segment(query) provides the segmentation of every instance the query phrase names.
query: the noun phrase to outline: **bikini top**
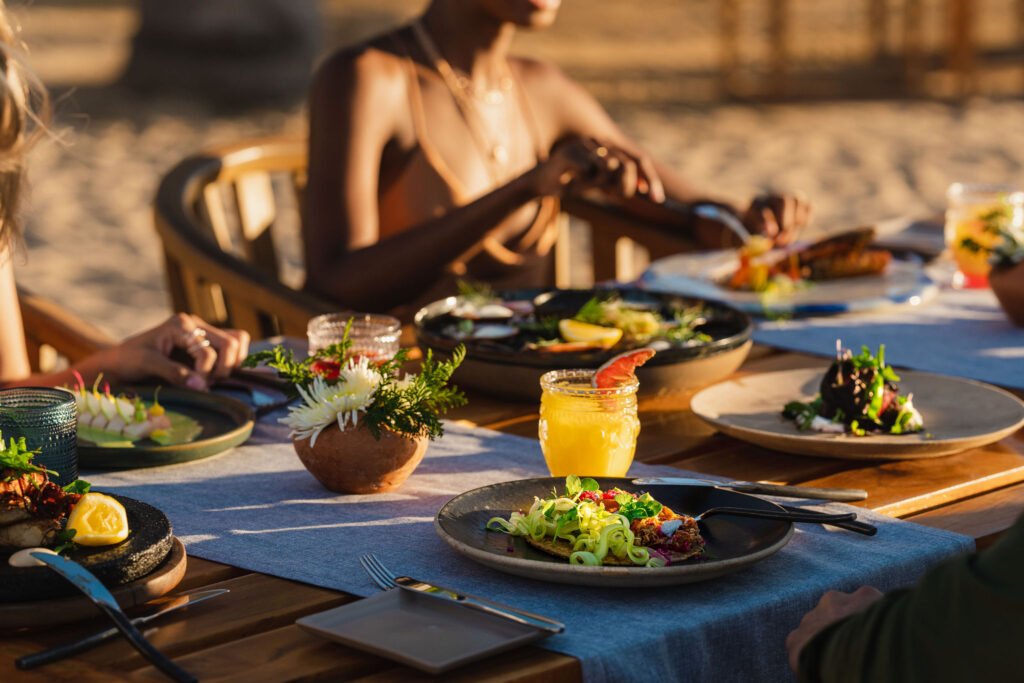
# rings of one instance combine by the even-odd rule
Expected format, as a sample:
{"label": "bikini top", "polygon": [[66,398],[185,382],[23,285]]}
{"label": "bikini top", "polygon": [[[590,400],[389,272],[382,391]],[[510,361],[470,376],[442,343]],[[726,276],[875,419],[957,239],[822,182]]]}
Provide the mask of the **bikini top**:
{"label": "bikini top", "polygon": [[[470,202],[484,192],[472,193],[454,172],[432,142],[419,79],[433,71],[417,63],[396,37],[394,42],[404,61],[410,110],[417,142],[417,149],[398,174],[380,193],[378,201],[380,233],[382,238],[397,234],[406,228]],[[525,228],[502,236],[489,235],[450,263],[448,269],[450,275],[476,277],[489,280],[502,279],[521,269],[528,271],[534,270],[538,261],[550,261],[549,254],[557,238],[557,218],[560,210],[558,198],[546,197],[534,203],[534,217]],[[542,160],[547,157],[547,150],[543,148],[536,120],[518,78],[513,74],[513,92],[518,103],[537,159]]]}

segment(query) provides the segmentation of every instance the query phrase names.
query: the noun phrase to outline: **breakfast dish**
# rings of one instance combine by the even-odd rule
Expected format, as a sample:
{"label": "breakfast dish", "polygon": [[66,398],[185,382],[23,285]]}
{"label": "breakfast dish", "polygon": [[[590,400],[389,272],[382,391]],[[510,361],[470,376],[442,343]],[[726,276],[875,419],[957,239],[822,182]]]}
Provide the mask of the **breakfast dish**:
{"label": "breakfast dish", "polygon": [[[765,448],[791,453],[841,459],[914,459],[946,456],[999,441],[1024,426],[1024,402],[1006,391],[976,381],[907,370],[898,372],[898,392],[893,391],[893,380],[876,367],[857,371],[873,374],[872,387],[881,375],[882,390],[871,390],[872,400],[845,391],[852,386],[844,384],[837,393],[832,389],[833,377],[825,374],[830,366],[823,366],[756,374],[727,380],[698,392],[691,401],[692,412],[721,432]],[[813,424],[815,418],[827,431],[800,427]],[[783,414],[782,407],[789,405],[792,419]],[[873,356],[875,365],[885,359]],[[831,418],[818,414],[823,409]]]}
{"label": "breakfast dish", "polygon": [[[655,587],[702,581],[743,569],[780,550],[788,541],[793,531],[792,522],[731,516],[713,516],[691,527],[685,517],[715,507],[743,507],[758,510],[781,510],[779,506],[767,500],[729,490],[699,486],[636,486],[627,478],[598,477],[595,483],[586,482],[587,494],[583,489],[585,479],[580,481],[580,491],[568,497],[579,510],[594,512],[608,509],[589,498],[611,492],[621,499],[619,506],[650,511],[660,504],[659,512],[636,518],[649,520],[638,525],[635,532],[620,521],[627,517],[611,512],[612,521],[599,512],[596,516],[609,528],[604,539],[610,544],[600,563],[594,561],[601,553],[601,532],[597,532],[597,543],[591,547],[592,534],[588,531],[577,550],[571,550],[564,535],[576,535],[563,524],[557,544],[548,530],[558,525],[546,517],[547,501],[560,499],[552,491],[565,492],[566,479],[550,477],[499,483],[464,492],[447,503],[434,519],[436,532],[453,550],[478,563],[503,572],[549,582],[606,587]],[[540,516],[544,518],[542,535],[537,525],[534,535],[506,533],[496,518],[514,526],[514,513],[528,517],[537,499],[541,499]],[[551,511],[552,517],[568,515],[569,503],[561,502],[551,506],[567,508],[561,515]],[[625,543],[627,529],[633,536],[632,547]],[[591,553],[577,556],[574,562],[569,559],[573,552]],[[663,521],[672,522],[664,529],[672,534],[662,534]],[[660,521],[662,511],[673,519]],[[588,503],[579,509],[579,500]]]}
{"label": "breakfast dish", "polygon": [[433,302],[419,311],[415,319],[419,347],[448,355],[461,343],[467,348],[467,358],[455,377],[459,385],[508,398],[535,400],[540,396],[539,378],[545,371],[562,368],[596,368],[620,353],[644,347],[656,348],[658,356],[640,370],[642,392],[679,391],[709,383],[734,371],[749,352],[752,326],[748,316],[725,305],[669,294],[657,294],[633,288],[521,290],[488,294],[486,298],[468,294]]}
{"label": "breakfast dish", "polygon": [[912,394],[900,395],[897,383],[900,379],[891,366],[886,365],[884,355],[885,345],[881,345],[876,356],[865,346],[857,356],[837,342],[837,358],[826,371],[821,381],[819,394],[809,402],[789,401],[782,410],[783,415],[794,422],[801,431],[810,430],[829,433],[848,433],[862,437],[869,433],[907,434],[921,431],[924,427],[923,416],[914,406]]}
{"label": "breakfast dish", "polygon": [[633,493],[614,487],[602,491],[594,479],[572,475],[566,478],[563,495],[553,490],[548,498],[536,498],[528,510],[513,512],[508,518],[494,517],[488,521],[487,528],[523,538],[530,545],[554,556],[567,559],[571,564],[592,566],[605,565],[661,567],[703,555],[705,544],[694,518],[676,513],[652,497],[650,493]]}

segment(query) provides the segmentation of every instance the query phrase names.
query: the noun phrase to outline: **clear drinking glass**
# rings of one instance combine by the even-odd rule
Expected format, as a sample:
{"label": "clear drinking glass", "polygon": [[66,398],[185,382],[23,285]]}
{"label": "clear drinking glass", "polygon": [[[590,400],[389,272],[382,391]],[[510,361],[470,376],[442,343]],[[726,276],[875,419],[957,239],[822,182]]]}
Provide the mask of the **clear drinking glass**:
{"label": "clear drinking glass", "polygon": [[342,340],[346,326],[351,321],[350,339],[352,343],[350,356],[366,356],[372,360],[390,360],[399,350],[399,341],[401,330],[401,322],[396,318],[384,315],[348,312],[319,315],[308,322],[307,332],[310,354]]}
{"label": "clear drinking glass", "polygon": [[998,242],[1000,230],[1021,225],[1024,220],[1024,193],[1009,185],[953,183],[947,191],[947,207],[945,219],[945,242],[957,267],[952,286],[959,288],[982,288],[988,286],[988,274],[991,268],[989,261],[990,249]]}
{"label": "clear drinking glass", "polygon": [[77,407],[73,394],[65,390],[52,388],[21,387],[0,390],[0,430],[5,441],[24,436],[29,450],[42,449],[34,459],[35,463],[57,473],[50,478],[62,487],[78,478],[77,423]]}
{"label": "clear drinking glass", "polygon": [[639,384],[636,378],[621,386],[601,389],[591,386],[594,370],[558,370],[545,373],[541,379],[542,392],[539,427],[539,440],[551,476],[625,476],[633,460],[640,426],[637,411],[637,392]]}

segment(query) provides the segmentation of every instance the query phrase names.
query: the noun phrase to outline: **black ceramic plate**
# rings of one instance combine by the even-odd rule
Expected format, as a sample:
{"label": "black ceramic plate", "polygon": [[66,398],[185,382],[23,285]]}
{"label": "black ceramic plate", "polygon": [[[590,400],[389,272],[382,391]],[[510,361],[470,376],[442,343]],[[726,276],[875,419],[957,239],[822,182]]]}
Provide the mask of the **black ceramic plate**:
{"label": "black ceramic plate", "polygon": [[[125,506],[130,530],[128,538],[121,543],[113,546],[88,547],[78,546],[67,554],[68,558],[80,563],[91,571],[108,587],[130,583],[144,577],[158,567],[170,552],[173,543],[171,523],[161,511],[141,501],[111,494]],[[14,568],[7,563],[10,552],[0,551],[0,602],[21,602],[77,595],[78,591],[69,583],[46,567]]]}
{"label": "black ceramic plate", "polygon": [[[435,530],[456,551],[482,564],[504,572],[550,582],[609,587],[651,587],[704,581],[747,567],[780,550],[789,541],[794,528],[791,522],[724,516],[713,516],[700,526],[707,545],[706,557],[660,568],[636,567],[591,567],[570,565],[567,561],[536,550],[521,539],[485,529],[486,521],[495,516],[508,517],[513,511],[529,509],[535,497],[549,497],[552,489],[564,487],[564,478],[540,478],[501,483],[472,490],[454,498],[441,509],[435,521]],[[780,511],[774,503],[749,495],[712,487],[690,486],[659,486],[639,487],[622,478],[597,478],[602,489],[616,487],[633,492],[648,491],[659,501],[678,513],[695,515],[713,507],[727,506]]]}
{"label": "black ceramic plate", "polygon": [[[744,313],[723,304],[690,297],[651,292],[633,288],[571,290],[518,290],[498,293],[503,301],[532,301],[538,317],[568,318],[574,316],[583,304],[595,296],[606,298],[617,296],[628,304],[657,311],[666,319],[672,319],[674,312],[699,306],[704,309],[707,321],[696,329],[712,337],[710,342],[688,346],[675,346],[661,351],[638,371],[641,393],[690,390],[719,381],[737,369],[749,351],[753,327],[750,318]],[[415,328],[419,345],[445,357],[461,342],[467,346],[467,359],[454,377],[457,384],[509,398],[535,400],[540,396],[539,377],[547,370],[569,368],[597,368],[615,355],[629,349],[621,342],[611,349],[556,353],[524,349],[524,344],[532,339],[524,333],[510,341],[479,340],[462,342],[448,333],[458,319],[450,314],[463,300],[459,297],[450,297],[429,304],[415,315]]]}
{"label": "black ceramic plate", "polygon": [[[202,428],[200,435],[193,441],[181,444],[162,446],[148,439],[140,441],[130,447],[101,447],[79,440],[79,469],[98,468],[126,469],[157,466],[185,462],[213,456],[243,443],[248,439],[255,424],[252,409],[241,401],[217,394],[170,387],[160,387],[159,401],[167,410],[181,413],[198,421]],[[122,390],[148,401],[153,401],[155,387],[130,387]]]}

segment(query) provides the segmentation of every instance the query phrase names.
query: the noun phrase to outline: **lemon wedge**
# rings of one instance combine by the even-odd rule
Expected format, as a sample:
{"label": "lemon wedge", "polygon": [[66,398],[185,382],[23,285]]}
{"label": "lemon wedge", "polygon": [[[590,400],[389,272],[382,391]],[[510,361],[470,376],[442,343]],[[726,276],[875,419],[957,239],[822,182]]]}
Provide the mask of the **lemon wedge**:
{"label": "lemon wedge", "polygon": [[561,319],[559,323],[559,332],[565,341],[591,343],[598,347],[609,348],[615,345],[621,338],[623,333],[621,329],[590,324],[571,319]]}
{"label": "lemon wedge", "polygon": [[126,509],[119,501],[107,495],[89,492],[85,494],[73,508],[68,518],[67,529],[74,529],[75,533],[72,540],[76,543],[85,546],[101,546],[119,543],[127,538],[129,531]]}

